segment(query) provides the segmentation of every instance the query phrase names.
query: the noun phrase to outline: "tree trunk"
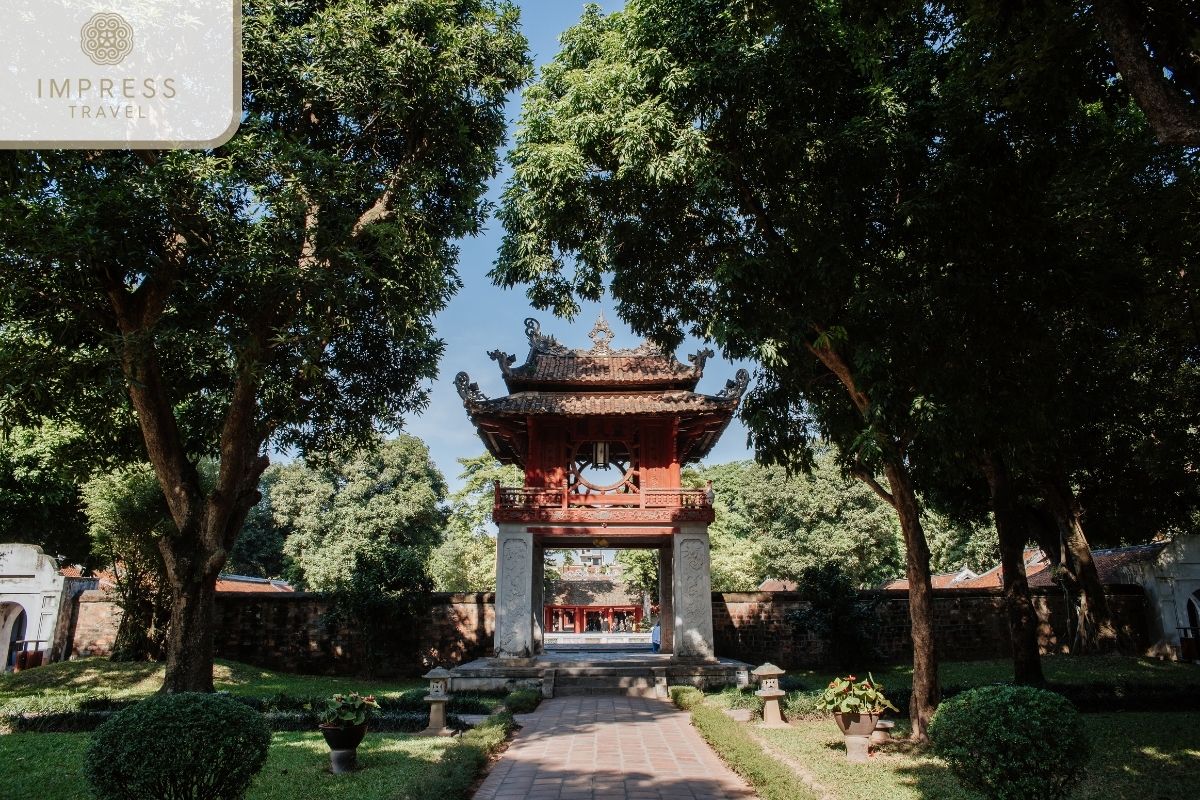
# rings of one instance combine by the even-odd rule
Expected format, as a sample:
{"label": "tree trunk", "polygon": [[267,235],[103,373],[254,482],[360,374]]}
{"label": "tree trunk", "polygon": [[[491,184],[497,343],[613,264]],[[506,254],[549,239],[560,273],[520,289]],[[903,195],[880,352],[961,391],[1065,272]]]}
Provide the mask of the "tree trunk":
{"label": "tree trunk", "polygon": [[1099,0],[1094,7],[1101,29],[1121,76],[1160,142],[1165,145],[1200,146],[1200,112],[1164,75],[1162,67],[1155,62],[1147,51],[1138,16],[1126,0]]}
{"label": "tree trunk", "polygon": [[[889,483],[890,492],[880,486],[869,469],[857,470],[855,475],[895,509],[899,517],[906,548],[906,574],[909,584],[909,607],[913,648],[913,680],[910,698],[911,739],[922,742],[928,742],[928,725],[940,700],[940,693],[933,623],[932,587],[928,544],[920,520],[920,508],[909,472],[904,464],[903,448],[880,432],[881,441],[889,455],[883,459],[884,473]],[[847,391],[850,401],[866,421],[872,419],[873,411],[870,399],[857,381],[849,362],[835,348],[809,343],[808,349],[839,381]],[[822,334],[821,328],[813,328],[817,334]]]}
{"label": "tree trunk", "polygon": [[1082,526],[1079,504],[1064,478],[1058,475],[1043,482],[1043,498],[1048,509],[1055,519],[1063,545],[1063,566],[1069,571],[1079,587],[1078,632],[1074,650],[1080,653],[1099,652],[1104,653],[1116,650],[1118,643],[1118,635],[1101,581]]}
{"label": "tree trunk", "polygon": [[1039,621],[1030,596],[1025,566],[1024,552],[1027,539],[1026,530],[1021,522],[1008,470],[1001,456],[990,453],[983,458],[981,467],[990,489],[992,507],[999,541],[1003,579],[1003,588],[1008,620],[1014,667],[1014,678],[1017,683],[1036,685],[1044,684],[1038,640]]}
{"label": "tree trunk", "polygon": [[913,676],[909,707],[912,723],[911,738],[917,741],[928,742],[928,725],[940,700],[940,691],[933,623],[934,618],[929,549],[920,519],[920,510],[910,476],[904,465],[898,461],[889,461],[884,467],[895,509],[899,517],[906,548],[906,575],[909,586],[909,606],[913,652]]}
{"label": "tree trunk", "polygon": [[217,574],[209,576],[172,581],[171,593],[172,597],[171,621],[166,650],[166,672],[161,692],[213,692],[214,629],[213,610]]}

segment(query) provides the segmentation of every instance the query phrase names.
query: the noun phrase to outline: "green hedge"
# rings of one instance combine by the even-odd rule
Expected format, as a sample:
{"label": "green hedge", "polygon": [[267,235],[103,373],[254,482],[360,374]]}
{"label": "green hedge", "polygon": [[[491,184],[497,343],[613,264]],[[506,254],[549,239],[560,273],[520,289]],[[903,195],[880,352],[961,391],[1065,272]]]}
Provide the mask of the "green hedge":
{"label": "green hedge", "polygon": [[[82,732],[93,731],[118,712],[110,710],[100,711],[78,711],[71,711],[0,715],[0,733],[19,733]],[[369,725],[372,732],[419,732],[428,726],[428,704],[423,712],[397,711],[380,711],[372,715]],[[305,731],[316,730],[319,723],[317,711],[303,710],[275,710],[258,712],[272,731]],[[457,730],[464,730],[467,726],[457,715],[449,714],[447,721],[448,727]]]}
{"label": "green hedge", "polygon": [[535,710],[543,699],[540,691],[535,689],[516,689],[504,697],[503,704],[506,710],[511,713],[529,713]]}
{"label": "green hedge", "polygon": [[701,690],[691,686],[671,686],[668,690],[671,699],[674,704],[681,709],[688,710],[703,702],[705,696]]}

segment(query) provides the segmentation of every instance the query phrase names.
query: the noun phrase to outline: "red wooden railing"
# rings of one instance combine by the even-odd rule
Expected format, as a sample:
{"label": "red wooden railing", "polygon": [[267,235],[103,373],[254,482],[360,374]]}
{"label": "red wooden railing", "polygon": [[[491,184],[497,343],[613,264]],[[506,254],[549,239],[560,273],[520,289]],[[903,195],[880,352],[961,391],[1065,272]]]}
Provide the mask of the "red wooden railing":
{"label": "red wooden railing", "polygon": [[691,508],[705,508],[711,505],[707,490],[686,488],[661,488],[645,489],[637,493],[632,492],[610,493],[605,494],[573,492],[566,487],[554,488],[526,487],[505,487],[495,484],[495,507],[500,508],[569,508],[592,507]]}

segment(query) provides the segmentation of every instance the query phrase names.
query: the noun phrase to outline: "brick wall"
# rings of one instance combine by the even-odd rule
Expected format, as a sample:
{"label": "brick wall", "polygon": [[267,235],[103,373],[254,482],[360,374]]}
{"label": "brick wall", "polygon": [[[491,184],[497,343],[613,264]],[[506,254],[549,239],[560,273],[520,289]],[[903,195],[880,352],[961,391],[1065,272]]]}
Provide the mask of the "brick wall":
{"label": "brick wall", "polygon": [[[784,668],[827,666],[826,642],[797,633],[787,616],[805,605],[794,592],[713,594],[714,632],[716,652],[753,663],[770,661]],[[947,660],[967,660],[1010,657],[1011,651],[1002,591],[997,589],[965,590],[934,590],[935,638],[940,658]],[[907,591],[901,590],[862,591],[863,598],[875,602],[878,625],[875,644],[881,659],[887,662],[911,661],[912,652]],[[1140,586],[1109,586],[1109,601],[1117,622],[1133,650],[1141,653],[1147,645],[1147,601]],[[1067,633],[1067,605],[1060,590],[1033,590],[1033,599],[1040,618],[1039,638],[1043,652],[1064,652],[1070,644]]]}
{"label": "brick wall", "polygon": [[[356,632],[330,618],[330,602],[320,595],[301,593],[221,593],[216,602],[216,655],[281,671],[317,674],[346,674],[361,671],[365,656],[363,640]],[[418,674],[435,664],[452,665],[488,654],[495,628],[493,593],[457,594],[438,593],[418,620],[396,619],[387,638],[391,654],[379,670],[381,674]],[[797,634],[787,615],[804,605],[795,592],[713,594],[715,644],[718,654],[754,663],[769,661],[786,668],[827,666],[826,644]],[[1003,597],[999,590],[934,590],[935,633],[941,659],[960,660],[1009,657],[1010,651]],[[80,596],[73,651],[74,656],[105,655],[111,650],[120,611],[102,592],[90,591]],[[911,660],[907,593],[903,591],[865,591],[862,596],[877,602],[878,633],[877,646],[884,661],[903,662]],[[1120,626],[1139,653],[1147,643],[1147,601],[1140,586],[1112,586],[1108,597]],[[1041,621],[1042,650],[1055,653],[1066,649],[1066,605],[1060,591],[1032,590]]]}
{"label": "brick wall", "polygon": [[[358,632],[331,617],[332,603],[322,595],[306,593],[219,593],[215,605],[215,648],[217,656],[281,671],[314,674],[349,674],[360,672],[366,657],[365,644]],[[380,674],[418,674],[437,664],[455,664],[488,654],[494,629],[494,593],[463,594],[436,593],[419,620],[397,619],[387,626],[383,644],[387,652],[381,658]],[[121,613],[119,607],[103,591],[89,591],[80,596],[71,656],[109,655],[113,645]]]}
{"label": "brick wall", "polygon": [[109,597],[107,592],[99,590],[89,590],[80,594],[76,599],[75,622],[70,657],[77,657],[104,655],[109,655],[115,642],[116,635],[121,617],[121,610]]}

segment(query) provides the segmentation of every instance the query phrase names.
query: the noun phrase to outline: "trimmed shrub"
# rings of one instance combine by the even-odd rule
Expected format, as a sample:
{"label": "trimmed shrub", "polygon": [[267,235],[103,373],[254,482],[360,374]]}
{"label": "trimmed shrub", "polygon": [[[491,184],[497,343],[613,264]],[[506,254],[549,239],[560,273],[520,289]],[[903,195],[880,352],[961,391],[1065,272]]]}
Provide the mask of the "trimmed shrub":
{"label": "trimmed shrub", "polygon": [[936,753],[945,760],[960,781],[994,800],[1056,800],[1064,797],[1081,778],[1088,759],[1089,745],[1083,731],[1079,714],[1067,699],[1050,691],[1024,686],[991,686],[965,691],[941,703],[930,724],[929,733]]}
{"label": "trimmed shrub", "polygon": [[97,729],[89,745],[85,761],[85,773],[99,800],[141,800],[145,798],[187,798],[191,800],[239,800],[265,762],[272,735],[263,717],[245,705],[219,695],[192,693],[156,695],[117,713]]}
{"label": "trimmed shrub", "polygon": [[529,713],[535,710],[542,700],[541,691],[533,689],[518,689],[509,693],[503,700],[503,705],[508,712],[513,714],[520,713]]}
{"label": "trimmed shrub", "polygon": [[677,707],[683,710],[689,710],[703,702],[704,698],[703,692],[696,687],[686,686],[675,686],[669,687],[669,694],[672,701]]}

